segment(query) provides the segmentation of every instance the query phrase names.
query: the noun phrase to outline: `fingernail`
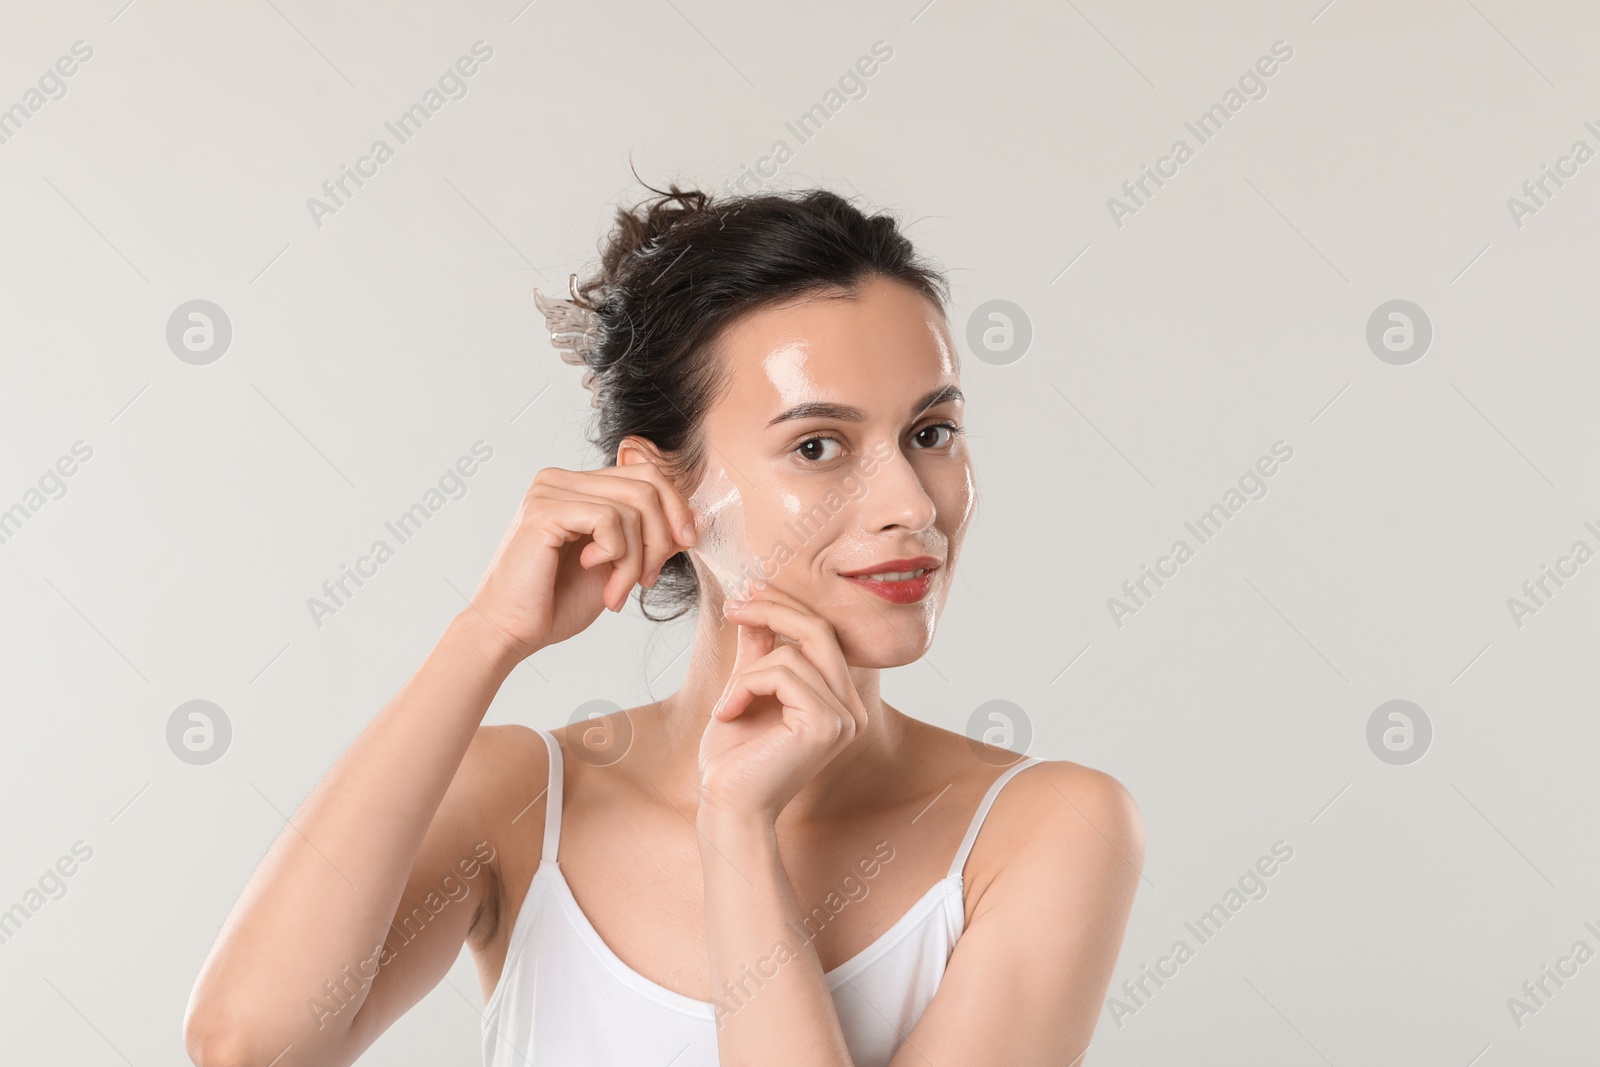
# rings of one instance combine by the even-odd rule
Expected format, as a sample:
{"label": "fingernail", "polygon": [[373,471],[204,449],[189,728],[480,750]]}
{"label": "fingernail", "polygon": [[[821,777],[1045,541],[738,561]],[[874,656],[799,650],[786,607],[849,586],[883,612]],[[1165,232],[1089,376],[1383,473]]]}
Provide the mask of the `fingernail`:
{"label": "fingernail", "polygon": [[727,599],[724,606],[726,611],[735,611],[744,607],[747,601],[736,599]]}
{"label": "fingernail", "polygon": [[644,585],[653,587],[659,577],[662,568],[658,567],[646,576]]}
{"label": "fingernail", "polygon": [[687,545],[695,545],[697,542],[697,533],[693,522],[689,521],[684,523],[680,531],[681,536],[680,543]]}

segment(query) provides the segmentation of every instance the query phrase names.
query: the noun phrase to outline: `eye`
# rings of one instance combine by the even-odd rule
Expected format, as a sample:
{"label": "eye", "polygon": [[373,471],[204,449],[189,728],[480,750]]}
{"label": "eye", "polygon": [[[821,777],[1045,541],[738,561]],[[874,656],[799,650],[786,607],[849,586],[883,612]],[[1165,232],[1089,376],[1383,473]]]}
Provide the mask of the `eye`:
{"label": "eye", "polygon": [[836,439],[824,436],[818,436],[806,440],[796,447],[795,451],[802,454],[802,457],[812,462],[821,463],[837,458],[837,452],[830,454],[818,454],[827,452],[823,445],[833,445],[836,449],[842,447]]}
{"label": "eye", "polygon": [[923,443],[919,447],[928,448],[936,448],[953,443],[956,437],[963,435],[965,431],[954,423],[945,422],[932,424],[921,429],[914,436],[914,440],[925,442],[931,432],[943,430],[948,432],[949,436],[936,443]]}

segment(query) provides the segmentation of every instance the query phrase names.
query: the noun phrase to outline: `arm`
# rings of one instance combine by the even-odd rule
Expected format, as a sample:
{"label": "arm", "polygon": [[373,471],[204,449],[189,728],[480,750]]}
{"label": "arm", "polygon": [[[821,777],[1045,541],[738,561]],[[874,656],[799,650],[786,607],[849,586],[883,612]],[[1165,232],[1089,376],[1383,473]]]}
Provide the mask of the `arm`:
{"label": "arm", "polygon": [[[1001,869],[976,902],[974,919],[958,941],[935,997],[892,1060],[891,1067],[948,1067],[976,1063],[1076,1067],[1083,1062],[1115,965],[1143,863],[1143,831],[1138,809],[1123,786],[1110,776],[1070,763],[1050,763],[1023,774],[1001,794],[1006,809],[992,822],[1012,829],[998,844],[1007,854]],[[705,877],[708,942],[718,1014],[718,1037],[723,1067],[760,1062],[826,1067],[851,1067],[852,1062],[814,946],[794,934],[803,921],[769,826],[703,810],[698,820]],[[759,987],[748,971],[761,974]]]}
{"label": "arm", "polygon": [[[516,731],[483,730],[479,724],[500,685],[520,659],[586,629],[606,606],[619,612],[637,581],[652,583],[663,562],[682,548],[672,531],[694,527],[688,506],[655,465],[640,463],[584,473],[548,467],[537,474],[469,607],[456,617],[420,669],[345,751],[281,832],[236,904],[209,955],[192,992],[184,1023],[186,1050],[200,1067],[344,1067],[443,976],[469,935],[482,945],[498,920],[496,841],[512,833],[506,805],[527,806],[528,759],[518,759]],[[520,744],[543,745],[526,730]]]}
{"label": "arm", "polygon": [[802,912],[792,884],[782,864],[770,820],[725,816],[703,806],[697,819],[703,872],[709,961],[721,1067],[760,1063],[802,1067],[854,1067],[815,946],[796,932],[804,929]]}
{"label": "arm", "polygon": [[[497,785],[485,772],[493,761],[488,737],[475,742],[482,717],[514,660],[471,608],[454,620],[420,669],[356,739],[284,827],[235,905],[199,975],[185,1017],[185,1045],[200,1067],[276,1063],[277,1067],[348,1064],[395,1018],[445,974],[491,895],[493,874],[482,869],[496,854],[486,817]],[[432,921],[404,923],[418,907]]]}
{"label": "arm", "polygon": [[717,1017],[717,1042],[721,1067],[779,1063],[787,1067],[854,1067],[818,954],[804,931],[802,912],[779,854],[775,830],[777,816],[804,783],[856,737],[866,715],[831,625],[794,599],[758,581],[751,601],[741,606],[725,605],[725,614],[739,622],[738,651],[730,680],[702,739],[700,753],[701,798],[696,822],[701,850],[709,968]]}
{"label": "arm", "polygon": [[[785,593],[758,587],[754,599],[724,612],[739,623],[739,646],[732,676],[701,742],[699,827],[704,871],[708,949],[714,997],[739,983],[754,985],[744,968],[754,968],[766,982],[732,1014],[718,1012],[721,1067],[771,1062],[802,1067],[852,1067],[820,961],[809,942],[795,950],[789,924],[800,919],[793,888],[779,861],[772,825],[799,786],[853,739],[865,716],[831,626]],[[1143,863],[1143,831],[1137,808],[1120,782],[1097,771],[1062,761],[1029,769],[999,795],[1001,833],[983,846],[1004,859],[988,886],[975,886],[974,917],[955,947],[936,995],[891,1062],[891,1067],[945,1067],[977,1063],[1076,1067],[1085,1053],[1115,964]]]}
{"label": "arm", "polygon": [[1007,805],[1002,824],[1011,827],[1003,863],[976,903],[975,917],[958,941],[936,995],[892,1060],[889,1067],[924,1067],[976,1063],[1070,1067],[1082,1065],[1112,975],[1143,864],[1144,840],[1139,811],[1124,787],[1109,775],[1064,761],[1028,769],[1002,791],[995,810]]}

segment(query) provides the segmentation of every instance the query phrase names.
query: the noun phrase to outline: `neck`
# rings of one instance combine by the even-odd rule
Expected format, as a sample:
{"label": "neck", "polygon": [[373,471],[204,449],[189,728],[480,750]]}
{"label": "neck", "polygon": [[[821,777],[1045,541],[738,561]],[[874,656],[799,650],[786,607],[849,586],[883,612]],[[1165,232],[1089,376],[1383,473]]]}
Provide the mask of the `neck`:
{"label": "neck", "polygon": [[[711,711],[731,677],[737,651],[738,625],[723,618],[721,597],[713,595],[702,599],[685,682],[679,690],[657,703],[654,721],[639,727],[655,734],[648,774],[657,789],[681,809],[692,811],[698,806],[698,758],[701,741],[711,720]],[[883,793],[886,784],[876,770],[895,757],[907,742],[908,718],[881,700],[879,685],[880,669],[851,666],[848,673],[866,712],[866,724],[849,746],[827,763],[784,808],[782,821],[806,822],[848,811]]]}

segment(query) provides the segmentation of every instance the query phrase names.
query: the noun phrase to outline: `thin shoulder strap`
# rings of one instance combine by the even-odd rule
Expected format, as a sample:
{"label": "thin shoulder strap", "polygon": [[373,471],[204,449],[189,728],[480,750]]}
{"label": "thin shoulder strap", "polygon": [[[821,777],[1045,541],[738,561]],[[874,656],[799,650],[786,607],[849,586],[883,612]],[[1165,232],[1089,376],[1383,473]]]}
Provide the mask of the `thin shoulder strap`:
{"label": "thin shoulder strap", "polygon": [[966,860],[984,821],[994,801],[1005,784],[1018,773],[1026,768],[1043,761],[1038,757],[1028,757],[1011,766],[992,783],[982,800],[961,842],[949,871],[947,877],[955,876],[962,873]]}
{"label": "thin shoulder strap", "polygon": [[545,742],[549,752],[549,781],[547,787],[545,823],[541,855],[541,862],[557,863],[562,810],[563,760],[560,745],[552,734],[542,729],[535,728]]}

